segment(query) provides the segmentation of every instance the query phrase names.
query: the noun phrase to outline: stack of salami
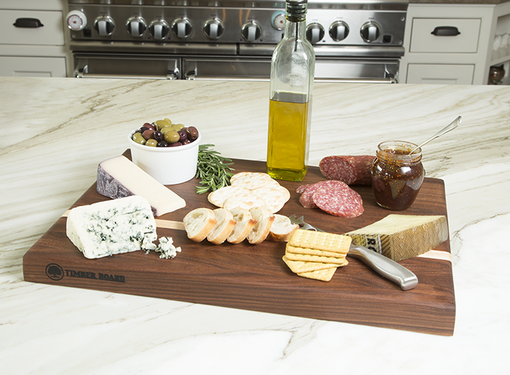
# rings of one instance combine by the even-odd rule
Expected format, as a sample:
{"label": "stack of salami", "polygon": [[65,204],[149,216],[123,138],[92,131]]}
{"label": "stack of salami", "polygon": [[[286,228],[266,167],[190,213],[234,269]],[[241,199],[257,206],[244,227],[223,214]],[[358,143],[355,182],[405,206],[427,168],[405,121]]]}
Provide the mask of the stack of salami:
{"label": "stack of salami", "polygon": [[362,198],[358,193],[349,187],[349,185],[371,185],[371,168],[375,157],[368,155],[362,155],[360,156],[329,156],[322,159],[319,165],[321,172],[328,180],[323,181],[308,185],[302,185],[297,189],[297,193],[301,195],[299,199],[304,208],[318,208],[332,215],[341,217],[350,218],[360,216],[364,211]]}

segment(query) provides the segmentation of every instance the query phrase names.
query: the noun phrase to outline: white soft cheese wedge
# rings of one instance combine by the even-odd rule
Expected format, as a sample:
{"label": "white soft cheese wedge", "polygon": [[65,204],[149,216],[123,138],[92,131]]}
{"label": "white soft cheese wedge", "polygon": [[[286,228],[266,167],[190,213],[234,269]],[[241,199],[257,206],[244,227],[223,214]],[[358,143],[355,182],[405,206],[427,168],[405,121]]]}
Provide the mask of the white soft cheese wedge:
{"label": "white soft cheese wedge", "polygon": [[71,209],[67,218],[66,231],[67,236],[86,258],[93,259],[140,250],[144,246],[149,244],[157,238],[156,231],[156,224],[149,201],[140,196],[132,196],[123,198],[81,206]]}
{"label": "white soft cheese wedge", "polygon": [[390,214],[381,220],[360,229],[345,234],[352,238],[352,244],[361,245],[376,251],[396,261],[411,258],[424,253],[435,248],[448,239],[448,228],[446,217],[441,215],[408,215]]}
{"label": "white soft cheese wedge", "polygon": [[156,180],[127,158],[121,155],[101,162],[98,167],[97,180],[97,192],[105,196],[114,199],[135,195],[142,196],[148,200],[156,216],[175,211],[186,206],[185,200]]}

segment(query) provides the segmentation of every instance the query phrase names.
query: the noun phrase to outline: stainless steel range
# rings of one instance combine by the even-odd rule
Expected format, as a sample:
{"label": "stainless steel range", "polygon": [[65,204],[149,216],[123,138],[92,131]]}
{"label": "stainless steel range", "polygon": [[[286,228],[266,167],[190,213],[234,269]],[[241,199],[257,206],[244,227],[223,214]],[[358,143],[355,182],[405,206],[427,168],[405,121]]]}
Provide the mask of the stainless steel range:
{"label": "stainless steel range", "polygon": [[[282,38],[285,13],[285,1],[252,0],[68,0],[69,10],[67,22],[71,35],[70,47],[73,52],[76,77],[195,79],[245,79],[264,80],[269,79],[271,55],[278,41]],[[341,80],[397,83],[400,58],[404,55],[403,41],[408,0],[308,0],[307,37],[314,47],[316,54],[316,80]]]}

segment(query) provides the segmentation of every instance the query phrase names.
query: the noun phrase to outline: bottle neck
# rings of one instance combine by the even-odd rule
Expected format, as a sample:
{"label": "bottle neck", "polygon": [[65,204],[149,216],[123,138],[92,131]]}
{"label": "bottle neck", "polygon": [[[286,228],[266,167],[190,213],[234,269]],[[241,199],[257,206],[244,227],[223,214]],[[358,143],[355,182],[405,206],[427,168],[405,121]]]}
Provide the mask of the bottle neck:
{"label": "bottle neck", "polygon": [[284,38],[288,39],[297,40],[301,40],[305,39],[306,35],[306,19],[301,21],[290,21],[288,18],[285,23],[284,34]]}

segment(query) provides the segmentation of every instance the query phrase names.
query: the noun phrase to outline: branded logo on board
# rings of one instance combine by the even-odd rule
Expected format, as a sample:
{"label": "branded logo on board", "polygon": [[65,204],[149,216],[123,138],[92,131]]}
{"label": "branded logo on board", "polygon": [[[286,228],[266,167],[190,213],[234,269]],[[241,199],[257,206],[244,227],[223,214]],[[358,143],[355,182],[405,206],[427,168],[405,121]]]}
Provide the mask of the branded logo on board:
{"label": "branded logo on board", "polygon": [[61,280],[64,276],[64,271],[62,267],[55,263],[51,263],[46,266],[46,267],[45,271],[47,276],[52,280],[56,281]]}
{"label": "branded logo on board", "polygon": [[45,272],[48,277],[52,280],[57,281],[61,280],[64,276],[74,278],[82,278],[100,280],[118,282],[125,283],[126,279],[124,275],[119,275],[104,273],[74,270],[64,269],[59,265],[55,263],[51,263],[46,266]]}

